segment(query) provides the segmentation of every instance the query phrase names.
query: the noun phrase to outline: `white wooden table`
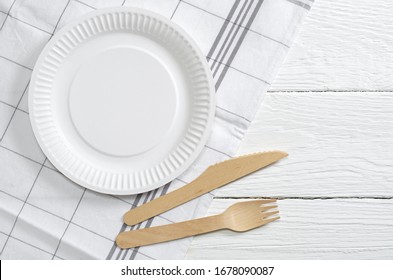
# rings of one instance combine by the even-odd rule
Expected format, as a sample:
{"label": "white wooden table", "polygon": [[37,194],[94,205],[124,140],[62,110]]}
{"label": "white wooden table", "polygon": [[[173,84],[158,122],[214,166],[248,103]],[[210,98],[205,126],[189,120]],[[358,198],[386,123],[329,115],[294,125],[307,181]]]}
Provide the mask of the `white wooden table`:
{"label": "white wooden table", "polygon": [[289,152],[289,157],[272,166],[220,189],[208,213],[218,213],[229,205],[242,199],[273,197],[278,198],[281,219],[264,227],[241,234],[228,231],[221,231],[195,238],[186,257],[191,259],[393,259],[393,54],[393,2],[389,0],[374,1],[336,0],[318,0],[313,6],[285,63],[269,92],[238,153],[243,154],[256,151],[279,149]]}

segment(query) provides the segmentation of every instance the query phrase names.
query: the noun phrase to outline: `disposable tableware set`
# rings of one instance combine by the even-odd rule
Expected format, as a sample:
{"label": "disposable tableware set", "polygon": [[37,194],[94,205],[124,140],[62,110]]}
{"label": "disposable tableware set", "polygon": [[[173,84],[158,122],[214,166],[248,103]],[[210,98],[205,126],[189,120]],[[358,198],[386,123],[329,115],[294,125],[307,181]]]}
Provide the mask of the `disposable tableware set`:
{"label": "disposable tableware set", "polygon": [[[176,24],[164,17],[146,10],[131,8],[109,8],[92,12],[68,24],[55,34],[42,51],[35,65],[29,88],[29,108],[31,124],[38,143],[49,160],[61,173],[80,185],[97,192],[119,195],[139,194],[159,188],[182,174],[196,159],[206,144],[215,117],[215,89],[211,72],[205,57],[191,37]],[[261,226],[278,219],[275,200],[256,200],[234,204],[219,215],[156,227],[129,231],[120,233],[116,239],[119,248],[127,248],[162,242],[226,228],[236,231],[244,231]],[[124,223],[134,225],[164,212],[269,165],[286,156],[285,152],[271,151],[238,157],[210,166],[195,180],[183,187],[131,210],[124,215]]]}
{"label": "disposable tableware set", "polygon": [[[117,245],[122,248],[127,248],[140,246],[163,242],[210,232],[225,228],[240,232],[250,230],[261,226],[278,219],[278,211],[272,211],[278,207],[273,203],[277,200],[270,199],[268,200],[255,200],[233,204],[221,214],[183,222],[154,227],[128,231],[120,233],[116,239]],[[236,180],[273,163],[286,156],[286,153],[279,151],[273,151],[271,152],[263,152],[234,158],[211,166],[204,171],[200,176],[190,183],[179,189],[142,205],[127,212],[124,216],[124,222],[129,225],[134,225],[164,212],[224,185]]]}

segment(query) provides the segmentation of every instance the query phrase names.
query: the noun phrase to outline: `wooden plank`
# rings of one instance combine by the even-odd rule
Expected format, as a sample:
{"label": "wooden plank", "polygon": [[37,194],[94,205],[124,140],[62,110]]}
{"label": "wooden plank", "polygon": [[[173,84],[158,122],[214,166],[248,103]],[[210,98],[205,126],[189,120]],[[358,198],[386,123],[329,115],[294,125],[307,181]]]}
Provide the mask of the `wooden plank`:
{"label": "wooden plank", "polygon": [[259,151],[282,150],[289,153],[288,157],[269,167],[247,176],[222,188],[215,195],[219,197],[372,197],[393,197],[393,95],[389,93],[339,93],[331,92],[317,93],[271,93],[266,96],[262,106],[245,137],[238,154],[245,154]]}
{"label": "wooden plank", "polygon": [[[393,253],[393,205],[393,200],[369,199],[340,199],[318,200],[297,200],[282,200],[278,201],[281,219],[257,229],[242,233],[237,233],[226,230],[195,237],[187,255],[187,259],[393,259]],[[230,205],[240,200],[215,199],[210,209],[209,214],[219,213]]]}
{"label": "wooden plank", "polygon": [[374,1],[362,0],[357,1],[349,0],[314,1],[315,2],[303,25],[295,43],[292,47],[287,58],[271,88],[275,91],[284,91],[289,90],[293,91],[354,90],[360,91],[364,90],[389,91],[393,90],[393,80],[391,76],[393,69],[393,48],[393,18],[391,14],[393,7],[393,1],[387,0]]}

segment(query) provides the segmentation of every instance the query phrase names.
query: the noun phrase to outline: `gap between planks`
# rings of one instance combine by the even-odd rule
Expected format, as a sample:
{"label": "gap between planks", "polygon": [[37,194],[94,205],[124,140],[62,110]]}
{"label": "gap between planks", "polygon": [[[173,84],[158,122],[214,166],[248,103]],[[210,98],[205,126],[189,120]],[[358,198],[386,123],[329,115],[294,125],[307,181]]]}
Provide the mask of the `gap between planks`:
{"label": "gap between planks", "polygon": [[325,90],[271,90],[267,91],[267,94],[275,94],[284,93],[282,94],[292,93],[296,94],[297,93],[311,93],[309,94],[318,93],[344,93],[342,94],[349,93],[360,93],[358,94],[367,93],[389,93],[393,92],[393,88],[392,90],[374,90],[370,89],[358,90],[341,90],[327,89]]}
{"label": "gap between planks", "polygon": [[218,200],[239,199],[267,199],[288,200],[322,200],[343,199],[366,199],[385,200],[389,200],[393,199],[393,197],[387,196],[340,196],[330,197],[326,196],[314,197],[306,197],[286,196],[254,196],[250,197],[214,197],[213,199],[218,201]]}

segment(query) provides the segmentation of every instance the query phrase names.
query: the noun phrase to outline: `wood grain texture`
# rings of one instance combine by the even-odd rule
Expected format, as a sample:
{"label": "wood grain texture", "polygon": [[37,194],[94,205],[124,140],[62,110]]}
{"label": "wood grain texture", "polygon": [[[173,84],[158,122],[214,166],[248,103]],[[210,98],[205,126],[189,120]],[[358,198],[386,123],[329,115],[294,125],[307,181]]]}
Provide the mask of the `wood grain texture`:
{"label": "wood grain texture", "polygon": [[238,154],[245,154],[258,151],[271,150],[281,150],[287,152],[289,156],[266,168],[249,175],[218,190],[216,197],[393,197],[393,120],[393,96],[389,93],[342,93],[326,92],[324,93],[271,93],[266,96],[263,104],[244,139]]}
{"label": "wood grain texture", "polygon": [[241,234],[228,231],[221,231],[195,238],[186,257],[193,259],[393,259],[393,177],[392,172],[393,160],[393,81],[390,76],[393,71],[393,18],[390,14],[393,9],[393,2],[386,0],[377,1],[324,0],[315,2],[303,25],[296,41],[244,139],[238,154],[277,149],[290,153],[287,158],[265,169],[248,176],[219,190],[210,208],[209,215],[219,212],[230,204],[239,201],[230,197],[279,197],[280,220],[255,230]]}
{"label": "wood grain texture", "polygon": [[393,80],[391,76],[393,69],[393,18],[391,14],[393,7],[393,2],[389,0],[372,1],[364,0],[355,1],[351,0],[323,0],[315,2],[304,23],[297,39],[271,88],[274,91],[321,91],[326,90],[389,91],[393,90]]}
{"label": "wood grain texture", "polygon": [[[393,240],[392,236],[393,226],[393,200],[367,199],[332,199],[330,200],[282,200],[278,201],[281,219],[257,229],[239,234],[228,230],[219,231],[195,238],[187,254],[187,259],[393,259]],[[240,200],[220,199],[215,199],[209,211],[209,215],[220,212],[231,204]]]}

